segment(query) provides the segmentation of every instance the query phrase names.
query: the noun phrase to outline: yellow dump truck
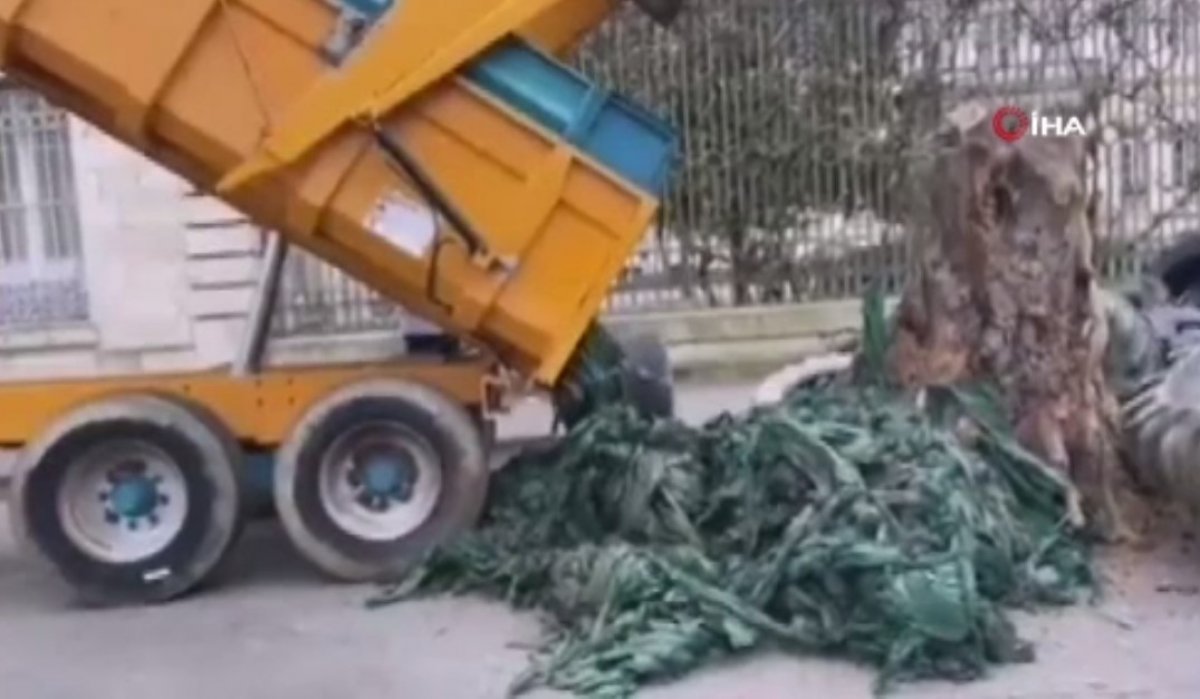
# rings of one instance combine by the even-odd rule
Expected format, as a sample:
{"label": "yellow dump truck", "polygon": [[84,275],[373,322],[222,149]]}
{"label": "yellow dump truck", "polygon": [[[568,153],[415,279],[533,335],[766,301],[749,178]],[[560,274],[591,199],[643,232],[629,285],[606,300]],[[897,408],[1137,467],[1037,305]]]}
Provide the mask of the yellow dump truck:
{"label": "yellow dump truck", "polygon": [[[236,540],[248,507],[247,453],[274,455],[269,487],[276,511],[300,553],[337,579],[366,580],[397,572],[474,522],[482,509],[488,477],[488,424],[513,391],[532,385],[551,390],[566,403],[592,400],[574,380],[604,298],[657,215],[676,147],[674,131],[635,104],[600,88],[559,62],[620,6],[615,0],[0,0],[0,70],[228,203],[277,236],[269,248],[245,350],[229,371],[0,385],[0,446],[21,449],[10,505],[18,535],[92,603],[138,603],[170,600],[210,578]],[[290,244],[307,250],[462,340],[462,351],[377,365],[264,369],[258,366],[280,262]],[[660,23],[672,20],[680,0],[634,0]]]}

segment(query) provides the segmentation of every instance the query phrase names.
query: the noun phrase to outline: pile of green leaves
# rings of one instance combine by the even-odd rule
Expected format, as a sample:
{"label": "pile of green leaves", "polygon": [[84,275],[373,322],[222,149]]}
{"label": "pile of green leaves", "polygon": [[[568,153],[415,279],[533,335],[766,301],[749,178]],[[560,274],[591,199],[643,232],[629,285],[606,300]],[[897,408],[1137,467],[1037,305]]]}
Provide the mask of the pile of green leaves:
{"label": "pile of green leaves", "polygon": [[711,661],[762,647],[848,656],[880,666],[880,689],[893,680],[932,677],[967,679],[981,675],[989,664],[1032,659],[1031,648],[1019,639],[1004,612],[1005,606],[1072,602],[1093,583],[1089,553],[1066,524],[1069,487],[1011,439],[987,390],[943,389],[927,393],[920,407],[871,382],[796,394],[785,403],[737,417],[725,415],[697,430],[674,421],[646,421],[622,404],[609,405],[581,421],[562,442],[547,451],[524,454],[499,474],[482,527],[436,554],[409,578],[386,589],[376,603],[387,603],[421,592],[479,592],[546,613],[553,632],[530,670],[513,688],[516,693],[541,683],[589,697],[628,697],[642,684],[679,675]]}

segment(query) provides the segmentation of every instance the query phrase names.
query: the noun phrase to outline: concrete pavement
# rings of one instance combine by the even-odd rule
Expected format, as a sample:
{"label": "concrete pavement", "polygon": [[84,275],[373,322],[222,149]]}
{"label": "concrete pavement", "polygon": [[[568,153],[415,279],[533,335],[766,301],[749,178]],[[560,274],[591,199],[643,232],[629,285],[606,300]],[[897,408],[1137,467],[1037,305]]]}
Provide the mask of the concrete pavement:
{"label": "concrete pavement", "polygon": [[[370,588],[324,584],[297,561],[273,526],[251,530],[222,587],[160,608],[97,612],[64,607],[65,592],[52,577],[0,552],[0,671],[5,699],[124,699],[237,697],[279,699],[498,699],[507,685],[525,666],[525,648],[539,637],[536,620],[529,614],[512,614],[503,606],[472,599],[418,601],[370,612],[361,606]],[[1175,547],[1116,563],[1123,576],[1111,600],[1098,610],[1083,608],[1022,618],[1022,628],[1039,646],[1038,663],[997,669],[990,680],[968,685],[933,683],[905,687],[899,699],[1192,699],[1200,695],[1200,667],[1193,661],[1200,610],[1195,591],[1200,583],[1193,557]],[[765,654],[702,672],[682,682],[644,692],[645,697],[663,699],[785,699],[805,697],[869,699],[871,673],[842,662]]]}
{"label": "concrete pavement", "polygon": [[[52,574],[16,557],[0,510],[0,695],[6,699],[212,699],[219,696],[252,699],[495,699],[525,666],[525,648],[539,637],[534,616],[509,612],[504,606],[472,599],[444,599],[412,602],[373,612],[362,608],[370,587],[325,584],[302,565],[276,527],[268,523],[250,529],[220,587],[162,607],[114,611],[83,611],[67,607],[67,594]],[[1114,581],[1104,605],[1021,617],[1021,627],[1038,645],[1038,663],[998,669],[990,680],[962,686],[937,682],[907,687],[896,695],[902,699],[1193,699],[1200,696],[1200,665],[1194,661],[1200,627],[1200,556],[1181,538],[1152,551],[1114,556],[1107,567]],[[761,654],[643,693],[651,699],[787,699],[805,697],[869,699],[872,673],[841,662]],[[683,413],[693,421],[748,403],[749,386],[691,388],[682,399]],[[509,434],[532,433],[539,418],[536,406],[527,406],[523,424],[508,425]]]}

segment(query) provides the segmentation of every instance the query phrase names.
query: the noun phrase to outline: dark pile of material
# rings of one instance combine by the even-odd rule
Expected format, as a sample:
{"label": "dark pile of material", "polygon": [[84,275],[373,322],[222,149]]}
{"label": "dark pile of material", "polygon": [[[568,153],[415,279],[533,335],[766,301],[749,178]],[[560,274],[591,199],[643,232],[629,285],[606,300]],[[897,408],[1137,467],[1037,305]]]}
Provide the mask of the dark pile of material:
{"label": "dark pile of material", "polygon": [[873,382],[800,393],[783,404],[738,417],[724,416],[697,430],[671,421],[646,421],[618,403],[588,416],[549,452],[525,454],[498,476],[482,528],[436,555],[402,584],[387,588],[377,604],[406,598],[417,592],[483,592],[519,607],[545,610],[554,633],[516,691],[543,684],[593,697],[626,697],[644,683],[675,677],[720,658],[767,646],[797,653],[829,652],[880,666],[880,688],[894,680],[930,677],[969,679],[981,675],[989,664],[1029,660],[1033,650],[1016,636],[1004,607],[1074,601],[1092,585],[1090,556],[1066,523],[1069,486],[1012,441],[984,390],[942,389],[926,393],[921,408]]}

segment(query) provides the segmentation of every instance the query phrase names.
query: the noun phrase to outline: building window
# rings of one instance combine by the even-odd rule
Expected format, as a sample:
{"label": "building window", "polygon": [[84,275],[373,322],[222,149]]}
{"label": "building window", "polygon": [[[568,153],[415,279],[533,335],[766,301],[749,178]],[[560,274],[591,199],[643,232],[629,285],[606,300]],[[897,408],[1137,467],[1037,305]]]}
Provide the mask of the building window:
{"label": "building window", "polygon": [[1147,189],[1148,177],[1148,161],[1146,143],[1142,142],[1124,141],[1120,147],[1120,184],[1122,193],[1126,195],[1136,195],[1145,193]]}
{"label": "building window", "polygon": [[0,84],[0,329],[48,326],[87,320],[87,297],[84,282],[79,218],[67,116],[30,91]]}

